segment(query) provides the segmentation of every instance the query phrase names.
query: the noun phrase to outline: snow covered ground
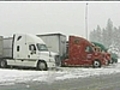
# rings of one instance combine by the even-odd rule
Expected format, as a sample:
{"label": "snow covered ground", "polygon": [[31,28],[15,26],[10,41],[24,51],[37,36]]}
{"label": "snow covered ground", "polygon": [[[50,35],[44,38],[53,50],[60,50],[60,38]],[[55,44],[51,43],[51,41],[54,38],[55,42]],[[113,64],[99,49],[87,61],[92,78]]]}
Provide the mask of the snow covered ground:
{"label": "snow covered ground", "polygon": [[73,78],[83,78],[92,76],[96,76],[103,75],[107,74],[120,73],[120,61],[119,59],[119,63],[108,66],[107,66],[100,68],[80,68],[82,67],[72,68],[66,67],[66,68],[61,67],[59,71],[51,70],[47,71],[43,71],[27,70],[11,69],[0,69],[0,85],[9,85],[17,83],[25,83],[34,81],[39,82],[44,82],[51,83],[57,80],[61,80]]}

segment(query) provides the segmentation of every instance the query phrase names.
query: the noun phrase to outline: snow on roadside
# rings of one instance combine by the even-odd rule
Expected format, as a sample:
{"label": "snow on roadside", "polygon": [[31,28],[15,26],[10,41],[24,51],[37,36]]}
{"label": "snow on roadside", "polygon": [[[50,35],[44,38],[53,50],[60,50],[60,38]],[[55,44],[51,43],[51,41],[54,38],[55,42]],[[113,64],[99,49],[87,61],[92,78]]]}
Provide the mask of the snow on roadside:
{"label": "snow on roadside", "polygon": [[[0,84],[7,83],[12,83],[10,82],[19,83],[28,81],[32,81],[31,80],[35,78],[33,77],[38,77],[36,76],[43,77],[45,75],[46,77],[47,72],[43,71],[39,72],[40,71],[36,72],[38,71],[29,71],[19,70],[15,70],[11,69],[13,70],[7,69],[0,69]],[[44,81],[45,81],[45,78],[42,78],[39,80]]]}
{"label": "snow on roadside", "polygon": [[120,59],[118,59],[118,63],[120,63]]}
{"label": "snow on roadside", "polygon": [[83,78],[92,76],[96,76],[103,75],[107,74],[120,73],[120,63],[116,64],[115,64],[108,66],[107,66],[100,68],[71,68],[67,67],[65,68],[61,67],[60,69],[62,70],[56,71],[50,71],[52,70],[46,71],[38,71],[30,70],[32,71],[28,70],[22,70],[6,69],[0,69],[0,85],[9,85],[17,83],[25,83],[34,81],[37,82],[44,82],[51,83],[55,81],[60,80],[75,78]]}

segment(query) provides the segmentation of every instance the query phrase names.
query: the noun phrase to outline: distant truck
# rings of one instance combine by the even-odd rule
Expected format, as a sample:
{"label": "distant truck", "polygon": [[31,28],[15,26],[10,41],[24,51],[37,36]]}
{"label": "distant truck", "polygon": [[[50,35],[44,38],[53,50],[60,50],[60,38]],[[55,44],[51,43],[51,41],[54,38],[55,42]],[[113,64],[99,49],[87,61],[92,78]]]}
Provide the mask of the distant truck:
{"label": "distant truck", "polygon": [[114,53],[110,52],[109,53],[107,49],[103,44],[96,42],[92,42],[95,46],[99,46],[100,47],[102,52],[104,51],[106,54],[106,56],[110,63],[117,63],[118,61],[118,55]]}
{"label": "distant truck", "polygon": [[2,36],[0,38],[0,67],[2,68],[6,68],[8,66],[15,66],[32,67],[36,67],[36,69],[41,70],[46,70],[50,67],[55,67],[55,59],[53,55],[52,56],[46,45],[42,39],[37,37],[37,36],[29,34],[14,34],[13,37],[10,37],[6,38]]}
{"label": "distant truck", "polygon": [[107,53],[107,49],[103,44],[96,42],[90,42],[95,45],[95,46],[100,48],[100,52],[103,54],[104,58],[104,59],[108,60],[108,66],[111,62],[111,55],[108,51]]}
{"label": "distant truck", "polygon": [[97,67],[101,67],[103,65],[107,65],[108,61],[109,60],[104,60],[103,55],[101,52],[97,52],[98,49],[96,48],[95,50],[95,46],[92,45],[92,43],[85,39],[81,37],[75,36],[69,36],[69,41],[67,43],[67,48],[66,46],[67,50],[66,55],[62,61],[62,66],[91,66],[97,68]]}
{"label": "distant truck", "polygon": [[57,53],[55,59],[56,57],[56,65],[59,66],[61,65],[61,61],[64,56],[65,56],[66,52],[66,40],[67,38],[64,34],[60,33],[45,33],[47,34],[42,34],[36,35],[39,37],[45,42],[49,50],[53,52]]}
{"label": "distant truck", "polygon": [[118,55],[116,53],[112,53],[111,51],[110,55],[111,53],[112,62],[110,63],[118,63]]}

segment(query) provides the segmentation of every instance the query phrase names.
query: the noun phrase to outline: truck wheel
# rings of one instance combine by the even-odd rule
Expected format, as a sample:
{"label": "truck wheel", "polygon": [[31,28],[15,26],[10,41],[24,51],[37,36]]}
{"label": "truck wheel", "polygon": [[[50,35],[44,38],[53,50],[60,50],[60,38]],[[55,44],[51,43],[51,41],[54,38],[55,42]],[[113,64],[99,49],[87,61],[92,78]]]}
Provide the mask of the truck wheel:
{"label": "truck wheel", "polygon": [[2,68],[6,68],[7,66],[7,61],[5,60],[1,60],[0,63],[0,67]]}
{"label": "truck wheel", "polygon": [[45,61],[39,61],[37,65],[37,69],[40,70],[44,70],[44,71],[48,70],[48,69],[47,65]]}
{"label": "truck wheel", "polygon": [[114,59],[112,57],[111,62],[112,65],[114,63]]}
{"label": "truck wheel", "polygon": [[115,63],[118,63],[118,59],[117,60],[116,58]]}
{"label": "truck wheel", "polygon": [[101,62],[99,60],[95,60],[94,62],[93,60],[93,67],[96,68],[101,67]]}

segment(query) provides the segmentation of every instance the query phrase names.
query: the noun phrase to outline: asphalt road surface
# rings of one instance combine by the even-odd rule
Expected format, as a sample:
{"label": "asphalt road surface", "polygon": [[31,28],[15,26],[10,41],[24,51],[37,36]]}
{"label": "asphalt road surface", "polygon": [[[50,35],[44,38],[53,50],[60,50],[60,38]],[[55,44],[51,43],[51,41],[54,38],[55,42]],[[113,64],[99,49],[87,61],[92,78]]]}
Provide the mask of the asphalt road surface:
{"label": "asphalt road surface", "polygon": [[108,75],[96,76],[84,78],[72,79],[57,81],[52,82],[54,83],[36,82],[31,82],[21,83],[17,83],[13,85],[0,85],[0,90],[120,90],[120,73],[115,74]]}

